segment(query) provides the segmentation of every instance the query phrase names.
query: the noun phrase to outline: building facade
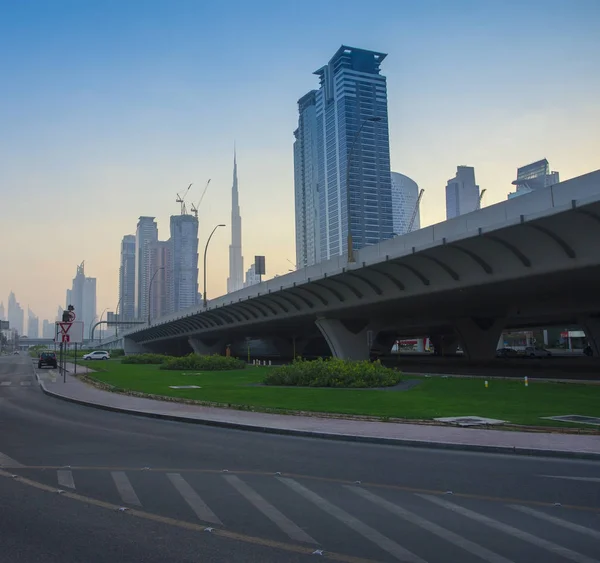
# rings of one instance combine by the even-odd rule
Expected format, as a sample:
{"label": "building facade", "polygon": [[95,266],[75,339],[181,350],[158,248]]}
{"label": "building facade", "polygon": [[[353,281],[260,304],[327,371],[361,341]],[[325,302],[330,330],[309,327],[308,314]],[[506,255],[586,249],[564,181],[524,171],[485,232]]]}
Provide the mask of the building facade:
{"label": "building facade", "polygon": [[97,320],[96,304],[96,278],[87,277],[85,274],[84,261],[77,267],[76,274],[73,280],[71,289],[66,291],[66,299],[65,308],[71,305],[74,307],[77,321],[82,321],[84,330],[83,334],[85,339],[89,338],[90,330],[92,326]]}
{"label": "building facade", "polygon": [[517,169],[517,179],[511,183],[516,187],[516,191],[508,194],[508,200],[542,188],[548,187],[559,182],[559,172],[555,171],[550,171],[550,166],[547,159],[543,159]]}
{"label": "building facade", "polygon": [[6,320],[5,315],[5,309],[3,303],[4,302],[0,302],[0,320]]}
{"label": "building facade", "polygon": [[227,294],[243,288],[243,261],[242,248],[241,225],[241,219],[239,201],[237,166],[237,161],[235,151],[234,154],[234,164],[232,190],[231,232],[231,243],[229,247],[229,276],[227,280]]}
{"label": "building facade", "polygon": [[310,266],[320,261],[319,195],[318,172],[318,136],[316,112],[316,97],[317,91],[313,90],[301,98],[298,102],[299,117],[298,122],[298,127],[294,132],[294,176],[295,210],[296,252],[296,264],[298,268]]}
{"label": "building facade", "polygon": [[148,301],[149,277],[150,274],[148,265],[150,245],[158,241],[158,228],[154,217],[140,216],[137,224],[135,246],[135,315],[137,319],[144,320],[148,317]]}
{"label": "building facade", "polygon": [[256,273],[256,269],[255,264],[252,264],[246,272],[245,278],[244,287],[249,287],[253,285],[257,284],[261,282],[261,276]]}
{"label": "building facade", "polygon": [[380,74],[380,65],[386,54],[342,46],[327,64],[314,73],[320,78],[320,89],[315,93],[317,132],[319,210],[320,260],[347,253],[348,227],[350,222],[354,250],[393,237],[393,221],[390,164],[386,78]]}
{"label": "building facade", "polygon": [[7,307],[7,316],[9,323],[10,329],[17,332],[18,335],[24,335],[24,310],[17,301],[14,292],[11,291],[9,295]]}
{"label": "building facade", "polygon": [[43,320],[42,333],[42,337],[45,338],[50,338],[54,339],[55,337],[55,323],[53,323],[46,319]]}
{"label": "building facade", "polygon": [[171,217],[170,222],[170,249],[165,251],[170,253],[167,259],[169,265],[166,272],[167,276],[166,280],[169,306],[169,312],[177,312],[197,305],[198,287],[198,219],[192,215],[185,214]]}
{"label": "building facade", "polygon": [[417,206],[419,193],[419,189],[417,183],[407,176],[396,172],[391,172],[392,201],[394,236],[406,234],[411,231],[420,229],[420,210]]}
{"label": "building facade", "polygon": [[122,240],[121,244],[119,277],[119,300],[117,313],[122,320],[135,320],[135,289],[136,285],[135,276],[135,270],[136,256],[135,252],[136,244],[136,235],[125,235]]}
{"label": "building facade", "polygon": [[479,209],[480,188],[475,181],[475,173],[473,167],[465,166],[458,166],[456,176],[447,182],[446,191],[446,210],[447,220],[459,216]]}
{"label": "building facade", "polygon": [[147,274],[149,281],[148,293],[150,318],[154,319],[172,312],[172,264],[171,241],[156,241],[149,245],[147,268],[148,268]]}
{"label": "building facade", "polygon": [[39,319],[28,307],[28,315],[27,334],[28,338],[39,338]]}

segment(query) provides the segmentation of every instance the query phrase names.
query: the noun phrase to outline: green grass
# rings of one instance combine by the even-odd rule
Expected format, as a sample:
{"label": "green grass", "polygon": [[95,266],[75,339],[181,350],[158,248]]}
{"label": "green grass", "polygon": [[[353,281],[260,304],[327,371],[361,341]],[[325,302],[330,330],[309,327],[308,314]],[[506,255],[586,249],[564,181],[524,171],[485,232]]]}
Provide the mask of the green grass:
{"label": "green grass", "polygon": [[[373,416],[386,420],[390,418],[429,419],[437,417],[475,415],[506,420],[516,424],[543,426],[568,426],[593,429],[584,425],[568,424],[544,420],[539,417],[572,414],[600,416],[600,386],[529,381],[529,387],[525,388],[522,381],[492,380],[486,390],[483,380],[454,378],[423,378],[421,384],[407,391],[394,391],[343,389],[286,388],[266,386],[252,386],[253,383],[261,383],[268,367],[250,367],[246,369],[226,372],[204,372],[197,375],[196,371],[161,371],[157,365],[125,365],[117,361],[99,362],[82,362],[98,371],[92,375],[95,379],[122,389],[181,398],[266,409],[293,410]],[[169,385],[199,385],[201,389],[170,389]]]}

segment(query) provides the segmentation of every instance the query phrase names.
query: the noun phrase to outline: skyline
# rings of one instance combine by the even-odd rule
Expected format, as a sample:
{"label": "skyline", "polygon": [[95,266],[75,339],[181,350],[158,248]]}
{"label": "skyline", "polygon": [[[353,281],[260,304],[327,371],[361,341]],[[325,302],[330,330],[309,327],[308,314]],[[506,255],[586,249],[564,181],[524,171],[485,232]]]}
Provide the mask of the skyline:
{"label": "skyline", "polygon": [[[194,181],[189,201],[196,202],[207,179],[212,181],[199,213],[200,249],[215,224],[231,222],[231,147],[236,140],[245,256],[266,255],[271,275],[286,273],[294,253],[293,131],[297,123],[297,99],[318,85],[312,73],[342,44],[389,53],[383,70],[388,82],[391,170],[407,175],[425,189],[421,207],[421,227],[445,220],[444,186],[460,165],[473,166],[481,189],[487,189],[482,206],[507,199],[517,167],[546,157],[564,180],[599,168],[600,104],[593,97],[600,87],[599,36],[600,7],[594,2],[579,1],[573,10],[567,2],[528,2],[526,6],[484,7],[472,2],[438,3],[382,2],[383,20],[365,30],[359,11],[334,18],[336,2],[320,7],[318,21],[314,16],[317,3],[258,2],[254,9],[238,3],[239,21],[226,17],[232,6],[203,8],[183,1],[176,13],[160,2],[148,2],[142,18],[131,3],[124,8],[112,3],[79,8],[63,1],[34,11],[16,6],[1,8],[0,41],[7,55],[0,62],[7,86],[0,95],[0,194],[0,222],[6,243],[0,247],[0,302],[14,290],[22,307],[30,307],[41,319],[53,319],[77,264],[85,260],[90,275],[98,279],[98,310],[114,310],[118,300],[119,249],[123,235],[134,233],[138,216],[156,216],[160,239],[167,239],[169,216],[178,214],[174,195]],[[211,298],[226,292],[229,236],[218,236],[210,243],[208,287]],[[310,23],[301,45],[288,35],[289,26]],[[189,34],[207,17],[214,23],[208,32]],[[521,21],[534,17],[539,25],[520,32]]]}

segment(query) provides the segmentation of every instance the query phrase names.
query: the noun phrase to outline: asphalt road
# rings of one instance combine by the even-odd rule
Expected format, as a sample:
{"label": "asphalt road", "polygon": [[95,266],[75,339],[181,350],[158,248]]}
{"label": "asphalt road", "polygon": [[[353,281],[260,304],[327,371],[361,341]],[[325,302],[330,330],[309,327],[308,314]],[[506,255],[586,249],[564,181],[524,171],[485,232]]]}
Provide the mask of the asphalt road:
{"label": "asphalt road", "polygon": [[29,357],[0,357],[0,507],[0,560],[13,563],[128,562],[257,562],[308,561],[318,557],[339,561],[543,563],[570,561],[585,563],[600,562],[600,463],[337,442],[252,433],[134,417],[78,406],[43,395],[35,383],[34,368]]}

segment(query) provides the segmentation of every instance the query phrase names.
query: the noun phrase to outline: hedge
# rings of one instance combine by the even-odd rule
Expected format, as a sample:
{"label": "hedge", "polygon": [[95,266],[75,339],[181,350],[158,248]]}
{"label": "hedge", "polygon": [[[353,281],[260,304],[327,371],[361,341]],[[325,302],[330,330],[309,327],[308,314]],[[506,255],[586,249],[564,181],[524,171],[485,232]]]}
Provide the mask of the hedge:
{"label": "hedge", "polygon": [[145,353],[147,354],[140,354],[125,356],[121,361],[122,364],[162,364],[171,357],[165,355],[157,354]]}
{"label": "hedge", "polygon": [[160,369],[165,370],[193,370],[216,371],[220,371],[244,369],[247,366],[245,362],[236,358],[232,357],[217,355],[203,355],[192,354],[182,357],[168,357],[165,362],[161,365]]}
{"label": "hedge", "polygon": [[262,383],[267,385],[322,387],[370,388],[394,386],[401,381],[401,373],[393,369],[385,367],[379,362],[343,360],[334,358],[309,361],[298,359],[291,364],[272,368]]}

